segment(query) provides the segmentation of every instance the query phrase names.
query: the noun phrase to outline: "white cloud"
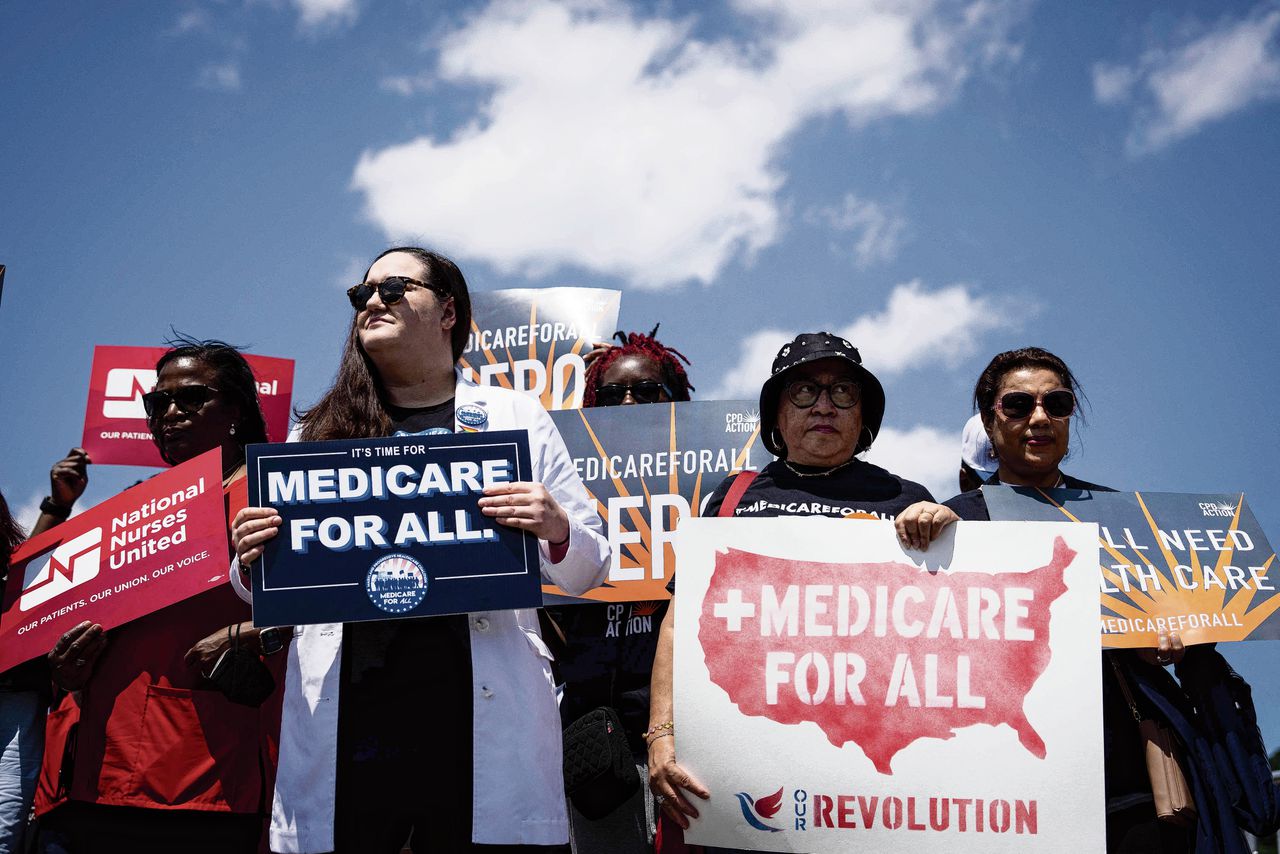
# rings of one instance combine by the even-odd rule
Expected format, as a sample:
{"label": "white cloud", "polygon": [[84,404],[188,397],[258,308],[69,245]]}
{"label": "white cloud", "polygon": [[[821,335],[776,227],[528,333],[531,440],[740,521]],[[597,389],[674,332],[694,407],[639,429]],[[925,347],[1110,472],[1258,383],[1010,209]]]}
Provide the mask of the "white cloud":
{"label": "white cloud", "polygon": [[[839,232],[847,232],[853,234],[852,251],[859,268],[864,269],[876,263],[887,262],[896,258],[903,242],[907,223],[903,216],[874,201],[860,198],[856,194],[847,193],[840,206],[815,207],[806,212],[806,219],[811,222],[822,223]],[[843,247],[836,247],[838,251],[850,251]]]}
{"label": "white cloud", "polygon": [[1094,98],[1101,104],[1112,105],[1122,103],[1129,98],[1134,84],[1139,76],[1135,69],[1122,66],[1113,66],[1098,62],[1093,69]]}
{"label": "white cloud", "polygon": [[201,88],[217,91],[238,91],[241,86],[241,77],[238,63],[232,59],[222,63],[215,63],[207,65],[200,70],[195,84]]}
{"label": "white cloud", "polygon": [[905,431],[885,426],[864,458],[901,477],[923,484],[939,502],[958,493],[958,476],[961,448],[961,434],[942,431],[929,426],[915,426]]}
{"label": "white cloud", "polygon": [[305,28],[316,29],[351,23],[355,21],[359,11],[357,0],[292,0],[293,5],[299,13],[301,25]]}
{"label": "white cloud", "polygon": [[[505,273],[541,274],[563,265],[577,265],[654,288],[691,280],[712,281],[733,258],[746,257],[777,240],[782,215],[776,196],[786,177],[777,163],[786,139],[807,119],[836,112],[857,126],[887,117],[927,113],[945,105],[976,65],[998,55],[1020,0],[859,0],[848,2],[738,0],[736,7],[753,41],[706,41],[690,37],[693,21],[637,16],[618,0],[497,1],[440,42],[437,77],[490,90],[474,118],[447,138],[425,137],[363,153],[353,173],[353,187],[364,194],[366,215],[391,238],[423,233],[469,257],[484,259]],[[384,85],[403,92],[407,80]]]}
{"label": "white cloud", "polygon": [[[880,377],[903,372],[921,364],[954,366],[976,351],[979,338],[984,332],[1011,325],[1016,312],[983,296],[975,295],[967,285],[957,284],[934,291],[926,291],[918,280],[896,286],[891,293],[885,310],[827,330],[847,339],[858,349],[867,368]],[[778,350],[802,330],[789,331],[765,329],[745,337],[738,364],[725,373],[721,385],[707,395],[707,399],[730,399],[756,396]]]}
{"label": "white cloud", "polygon": [[45,494],[41,492],[33,492],[28,499],[19,505],[10,504],[10,509],[14,518],[26,533],[30,533],[40,515],[40,506]]}
{"label": "white cloud", "polygon": [[430,90],[434,87],[435,81],[431,75],[423,73],[416,75],[395,75],[382,78],[379,82],[379,88],[389,92],[407,97],[417,93]]}
{"label": "white cloud", "polygon": [[1192,134],[1206,125],[1260,102],[1280,97],[1280,47],[1276,37],[1280,27],[1280,10],[1267,1],[1243,19],[1225,19],[1216,26],[1182,45],[1150,49],[1132,66],[1100,64],[1094,67],[1094,89],[1097,100],[1104,104],[1120,104],[1133,100],[1137,102],[1127,146],[1132,155],[1153,151]]}
{"label": "white cloud", "polygon": [[204,9],[197,7],[192,7],[181,13],[169,31],[170,35],[180,35],[200,31],[209,31],[211,24],[208,13]]}

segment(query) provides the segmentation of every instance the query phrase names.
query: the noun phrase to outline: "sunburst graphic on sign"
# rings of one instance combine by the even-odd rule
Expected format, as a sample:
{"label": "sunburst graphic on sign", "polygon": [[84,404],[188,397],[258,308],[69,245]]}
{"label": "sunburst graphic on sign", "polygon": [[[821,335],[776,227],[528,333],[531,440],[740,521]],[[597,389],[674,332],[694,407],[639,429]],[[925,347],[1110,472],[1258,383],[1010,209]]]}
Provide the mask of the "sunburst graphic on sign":
{"label": "sunburst graphic on sign", "polygon": [[[552,340],[546,343],[546,356],[539,356],[539,335],[530,335],[525,354],[518,348],[507,347],[481,348],[462,357],[461,366],[479,376],[481,365],[478,360],[490,366],[504,364],[516,367],[517,363],[536,365],[533,388],[539,389],[538,398],[545,409],[552,410],[578,408],[582,401],[582,385],[575,381],[574,371],[580,366],[584,351],[589,351],[593,342],[581,337],[572,342]],[[609,305],[601,302],[582,306],[581,328],[593,329],[599,326],[611,310]],[[508,389],[517,388],[512,375],[504,371],[493,373],[492,380],[496,385]],[[535,299],[529,310],[528,328],[537,330],[539,322],[539,303]],[[478,340],[482,328],[473,316],[470,329],[474,340]],[[575,360],[563,360],[566,352],[580,358]],[[557,353],[557,345],[569,345]]]}
{"label": "sunburst graphic on sign", "polygon": [[[1112,561],[1103,560],[1099,568],[1106,585],[1102,593],[1103,616],[1125,621],[1164,618],[1181,636],[1185,644],[1246,639],[1280,609],[1280,595],[1265,588],[1275,586],[1271,569],[1275,560],[1274,552],[1255,570],[1247,571],[1236,565],[1239,526],[1244,503],[1243,493],[1236,503],[1224,505],[1231,518],[1216,560],[1211,564],[1202,563],[1195,548],[1182,549],[1189,557],[1183,563],[1170,546],[1171,534],[1161,535],[1161,526],[1139,492],[1135,494],[1159,553],[1146,558],[1141,568],[1149,574],[1154,569],[1156,580],[1136,584],[1134,576],[1117,570],[1114,565],[1131,566],[1136,562],[1105,537],[1100,537],[1100,548]],[[1140,648],[1157,647],[1159,632],[1130,629],[1122,633],[1103,632],[1104,645],[1111,647]],[[1044,491],[1039,493],[1072,522],[1082,521]]]}
{"label": "sunburst graphic on sign", "polygon": [[[685,495],[693,514],[724,476],[722,472],[715,472],[712,482],[706,484],[701,467],[695,475],[681,475],[674,465],[665,476],[625,478],[611,470],[606,482],[611,486],[615,496],[622,498],[643,497],[640,507],[628,506],[618,511],[626,516],[618,522],[639,536],[639,541],[619,545],[618,565],[621,570],[639,570],[640,577],[621,587],[608,581],[583,597],[606,602],[645,600],[666,600],[671,597],[666,588],[675,567],[673,548],[669,542],[661,542],[665,571],[661,578],[654,578],[651,570],[655,548],[651,513],[655,495]],[[732,473],[742,470],[750,460],[752,449],[759,437],[758,421],[732,448]],[[645,409],[667,406],[667,434],[663,450],[673,455],[691,450],[680,446],[676,415],[676,403],[646,405]],[[591,410],[579,410],[577,414],[601,463],[607,467],[613,455],[591,424]],[[588,495],[595,500],[606,531],[611,523],[608,495],[587,486]],[[665,531],[674,530],[678,520],[678,508],[664,505],[660,522]],[[554,585],[544,585],[544,592],[563,595]],[[639,490],[634,488],[635,481],[639,481]]]}

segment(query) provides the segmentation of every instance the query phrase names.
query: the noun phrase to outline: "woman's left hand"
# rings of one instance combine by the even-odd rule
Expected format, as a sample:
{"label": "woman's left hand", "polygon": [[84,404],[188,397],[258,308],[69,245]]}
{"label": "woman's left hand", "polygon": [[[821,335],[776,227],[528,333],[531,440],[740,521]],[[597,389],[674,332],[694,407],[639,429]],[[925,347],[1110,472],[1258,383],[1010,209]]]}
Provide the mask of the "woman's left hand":
{"label": "woman's left hand", "polygon": [[947,525],[959,520],[958,515],[946,506],[931,502],[922,501],[912,504],[898,515],[895,520],[895,526],[900,542],[905,548],[925,550],[931,542],[939,536]]}
{"label": "woman's left hand", "polygon": [[[185,655],[185,662],[188,667],[206,676],[210,673],[217,662],[230,646],[228,627],[223,627],[197,642]],[[239,635],[240,643],[253,642],[257,631],[251,627]]]}
{"label": "woman's left hand", "polygon": [[1163,666],[1180,663],[1185,654],[1185,647],[1178,633],[1172,632],[1167,634],[1161,633],[1158,638],[1158,647],[1154,649],[1142,649],[1137,651],[1138,656],[1148,664]]}
{"label": "woman's left hand", "polygon": [[500,523],[515,528],[526,530],[549,543],[562,543],[568,538],[570,529],[568,516],[555,499],[541,483],[527,482],[512,482],[487,488],[479,502],[482,513]]}

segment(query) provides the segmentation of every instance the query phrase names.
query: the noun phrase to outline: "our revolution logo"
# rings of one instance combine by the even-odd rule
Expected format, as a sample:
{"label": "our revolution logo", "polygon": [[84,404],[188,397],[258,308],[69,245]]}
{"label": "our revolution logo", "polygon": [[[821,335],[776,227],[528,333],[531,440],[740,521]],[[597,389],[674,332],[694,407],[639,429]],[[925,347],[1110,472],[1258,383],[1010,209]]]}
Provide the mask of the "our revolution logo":
{"label": "our revolution logo", "polygon": [[781,832],[782,828],[777,828],[765,823],[765,820],[772,819],[780,810],[784,788],[780,787],[778,791],[770,795],[756,799],[746,792],[735,793],[740,805],[744,818],[750,826],[760,831],[773,832]]}
{"label": "our revolution logo", "polygon": [[28,611],[71,589],[96,577],[99,573],[103,532],[100,526],[57,546],[45,559],[37,557],[27,564],[19,607],[21,611]]}
{"label": "our revolution logo", "polygon": [[155,387],[157,375],[154,369],[114,368],[107,372],[102,413],[105,418],[122,419],[145,419],[146,415],[141,397]]}

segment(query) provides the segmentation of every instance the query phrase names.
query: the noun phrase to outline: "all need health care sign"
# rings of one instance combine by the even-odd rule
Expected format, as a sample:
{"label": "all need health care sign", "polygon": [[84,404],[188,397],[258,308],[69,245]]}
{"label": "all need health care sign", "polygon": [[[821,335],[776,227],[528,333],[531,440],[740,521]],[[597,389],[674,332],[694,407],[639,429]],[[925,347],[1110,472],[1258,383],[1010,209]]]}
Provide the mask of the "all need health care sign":
{"label": "all need health care sign", "polygon": [[258,626],[360,621],[539,606],[541,600],[539,556],[534,536],[499,524],[481,514],[478,501],[486,487],[532,478],[526,430],[252,446],[248,447],[249,504],[275,508],[284,521],[277,536],[270,540],[252,574],[254,621]]}
{"label": "all need health care sign", "polygon": [[991,518],[1085,521],[1098,523],[1100,528],[1098,582],[1101,594],[1102,645],[1114,648],[1155,648],[1160,634],[1178,632],[1185,644],[1230,641],[1280,639],[1280,585],[1275,567],[1275,552],[1241,494],[1196,494],[1023,489],[983,486]]}
{"label": "all need health care sign", "polygon": [[586,366],[584,357],[596,343],[610,339],[617,328],[621,292],[616,290],[563,287],[539,289],[515,289],[472,293],[472,329],[460,363],[464,376],[483,385],[495,385],[520,391],[538,398],[546,410],[574,409],[582,405]]}
{"label": "all need health care sign", "polygon": [[221,483],[221,451],[215,449],[139,484],[24,543],[12,557],[0,618],[0,670],[49,652],[60,635],[83,620],[95,621],[110,629],[229,581],[227,531]]}
{"label": "all need health care sign", "polygon": [[602,522],[613,552],[607,581],[580,598],[570,597],[553,585],[543,587],[549,604],[592,601],[617,602],[669,599],[667,586],[676,569],[672,542],[681,519],[699,515],[706,500],[724,479],[745,469],[760,469],[772,458],[759,440],[759,420],[754,401],[699,401],[635,406],[603,407],[550,413]]}
{"label": "all need health care sign", "polygon": [[[112,464],[162,467],[166,465],[155,446],[147,422],[141,396],[154,388],[156,381],[155,365],[168,348],[153,347],[97,346],[94,351],[82,444],[95,464]],[[253,371],[270,441],[283,441],[288,433],[294,369],[294,360],[246,354],[245,358]]]}
{"label": "all need health care sign", "polygon": [[772,851],[827,852],[1101,851],[1105,847],[1100,662],[1096,631],[1096,525],[1032,523],[957,523],[925,552],[903,552],[890,522],[782,516],[775,519],[699,519],[683,522],[676,541],[681,577],[677,591],[674,702],[677,757],[712,792],[685,838],[694,843]]}

